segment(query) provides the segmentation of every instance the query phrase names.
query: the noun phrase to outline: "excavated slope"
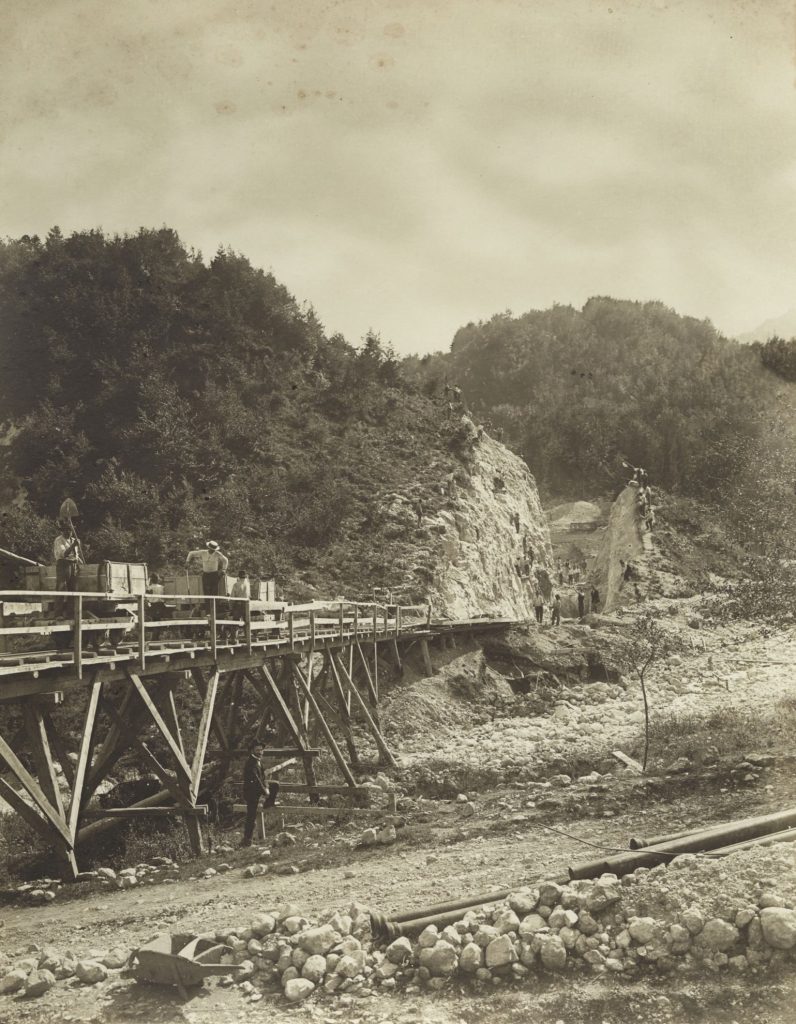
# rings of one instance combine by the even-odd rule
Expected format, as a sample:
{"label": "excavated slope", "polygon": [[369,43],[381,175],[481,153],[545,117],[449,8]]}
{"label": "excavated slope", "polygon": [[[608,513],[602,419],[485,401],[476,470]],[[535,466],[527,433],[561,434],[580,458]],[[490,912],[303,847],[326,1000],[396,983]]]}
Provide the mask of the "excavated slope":
{"label": "excavated slope", "polygon": [[[593,575],[603,599],[603,611],[610,612],[622,605],[633,603],[646,595],[649,571],[648,556],[653,550],[652,538],[643,528],[636,506],[636,488],[626,487],[617,498],[611,509],[606,527],[594,562]],[[625,579],[625,571],[628,564],[632,567],[630,578]]]}
{"label": "excavated slope", "polygon": [[[460,482],[453,486],[449,505],[437,513],[434,527],[438,532],[442,555],[427,590],[435,612],[454,618],[465,618],[484,615],[526,619],[533,617],[533,596],[536,585],[549,595],[553,555],[547,522],[540,503],[535,481],[526,464],[502,444],[485,435],[473,448],[467,471],[460,474]],[[521,578],[517,571],[517,561],[523,558],[523,534],[527,537],[528,550],[533,552],[533,567],[530,579]],[[503,480],[506,489],[496,489],[496,480]],[[519,532],[512,518],[516,513],[519,517]]]}

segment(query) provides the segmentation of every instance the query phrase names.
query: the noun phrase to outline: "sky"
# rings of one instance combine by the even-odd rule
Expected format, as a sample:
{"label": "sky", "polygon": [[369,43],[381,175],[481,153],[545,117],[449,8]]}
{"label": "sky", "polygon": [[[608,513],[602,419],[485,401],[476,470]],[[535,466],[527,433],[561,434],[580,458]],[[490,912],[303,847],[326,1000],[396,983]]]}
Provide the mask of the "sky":
{"label": "sky", "polygon": [[166,225],[209,259],[220,245],[230,246],[273,274],[302,302],[310,302],[328,332],[340,331],[354,344],[371,328],[403,354],[447,349],[458,326],[509,310],[517,314],[559,303],[580,306],[593,294],[663,302],[682,313],[709,319],[723,332],[733,335],[796,306],[793,259],[796,248],[796,32],[793,0],[314,0],[5,0],[0,11],[0,236],[102,228],[110,234]]}

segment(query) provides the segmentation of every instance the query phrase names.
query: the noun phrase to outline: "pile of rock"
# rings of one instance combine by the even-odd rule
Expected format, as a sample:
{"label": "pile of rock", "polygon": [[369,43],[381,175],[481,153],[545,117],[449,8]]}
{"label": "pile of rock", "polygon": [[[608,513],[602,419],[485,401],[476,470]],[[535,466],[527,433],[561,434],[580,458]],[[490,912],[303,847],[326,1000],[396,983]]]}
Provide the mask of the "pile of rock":
{"label": "pile of rock", "polygon": [[[492,986],[521,980],[538,971],[561,972],[572,970],[632,975],[644,969],[669,970],[704,969],[754,973],[796,960],[796,854],[789,843],[775,847],[745,851],[720,861],[686,855],[675,859],[669,868],[641,869],[620,879],[610,874],[562,885],[550,880],[515,892],[503,901],[463,912],[460,919],[441,928],[431,924],[418,935],[381,943],[372,939],[369,912],[359,904],[316,921],[305,918],[294,904],[257,914],[248,926],[210,931],[199,936],[230,947],[221,960],[230,966],[230,975],[219,984],[236,985],[248,1001],[260,1001],[265,991],[282,992],[290,1002],[299,1002],[316,992],[349,1001],[371,996],[375,990],[437,991],[456,981]],[[0,993],[43,994],[58,980],[75,977],[86,985],[101,982],[126,962],[127,952],[117,950],[83,959],[33,949],[16,961],[0,953]]]}

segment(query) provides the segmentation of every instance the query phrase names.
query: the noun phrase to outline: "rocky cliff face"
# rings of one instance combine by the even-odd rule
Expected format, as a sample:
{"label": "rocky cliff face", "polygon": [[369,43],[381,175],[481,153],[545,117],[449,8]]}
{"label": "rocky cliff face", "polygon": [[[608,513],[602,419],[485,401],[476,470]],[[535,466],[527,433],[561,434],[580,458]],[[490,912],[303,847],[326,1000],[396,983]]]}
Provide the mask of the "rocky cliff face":
{"label": "rocky cliff face", "polygon": [[[547,596],[550,591],[552,556],[548,526],[541,507],[535,481],[526,464],[503,445],[485,435],[473,447],[466,469],[457,471],[454,481],[446,484],[449,499],[445,507],[436,512],[429,527],[438,534],[437,561],[426,591],[435,613],[457,618],[484,616],[528,619],[533,616],[533,595],[538,585]],[[532,557],[530,578],[521,578],[516,565],[526,559]]]}
{"label": "rocky cliff face", "polygon": [[631,604],[647,596],[649,580],[648,556],[653,552],[652,538],[643,528],[636,506],[636,488],[626,487],[613,504],[595,561],[592,573],[602,597],[604,611],[609,612],[623,605]]}

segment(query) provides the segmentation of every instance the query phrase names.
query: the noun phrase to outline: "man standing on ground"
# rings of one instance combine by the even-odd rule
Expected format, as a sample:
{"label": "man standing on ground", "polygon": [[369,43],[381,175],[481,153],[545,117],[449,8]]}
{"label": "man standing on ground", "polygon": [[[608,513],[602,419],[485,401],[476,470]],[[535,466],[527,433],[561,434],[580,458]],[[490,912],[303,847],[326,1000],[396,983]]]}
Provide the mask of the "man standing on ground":
{"label": "man standing on ground", "polygon": [[279,789],[278,783],[266,781],[263,775],[261,760],[264,747],[262,743],[256,741],[251,749],[244,765],[243,776],[243,789],[246,806],[246,816],[243,837],[241,847],[249,847],[252,843],[257,812],[260,799],[264,797],[263,807],[269,807],[275,804]]}
{"label": "man standing on ground", "polygon": [[540,591],[537,591],[534,607],[535,609],[536,622],[541,625],[543,623],[544,607],[544,603],[542,595]]}
{"label": "man standing on ground", "polygon": [[552,607],[551,626],[560,626],[560,616],[561,604],[560,595],[555,594]]}
{"label": "man standing on ground", "polygon": [[585,614],[585,594],[582,587],[578,585],[577,591],[578,613],[579,618],[582,619]]}
{"label": "man standing on ground", "polygon": [[595,585],[592,585],[590,594],[591,604],[590,609],[592,613],[596,612],[598,608],[600,599],[599,591]]}

